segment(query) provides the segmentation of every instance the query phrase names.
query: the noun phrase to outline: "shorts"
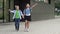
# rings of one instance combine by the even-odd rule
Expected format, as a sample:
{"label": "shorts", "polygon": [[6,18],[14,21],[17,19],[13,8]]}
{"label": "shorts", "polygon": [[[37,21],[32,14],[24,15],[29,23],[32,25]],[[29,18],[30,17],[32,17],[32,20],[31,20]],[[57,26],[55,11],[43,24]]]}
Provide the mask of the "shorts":
{"label": "shorts", "polygon": [[31,16],[25,16],[25,20],[30,21],[31,21]]}

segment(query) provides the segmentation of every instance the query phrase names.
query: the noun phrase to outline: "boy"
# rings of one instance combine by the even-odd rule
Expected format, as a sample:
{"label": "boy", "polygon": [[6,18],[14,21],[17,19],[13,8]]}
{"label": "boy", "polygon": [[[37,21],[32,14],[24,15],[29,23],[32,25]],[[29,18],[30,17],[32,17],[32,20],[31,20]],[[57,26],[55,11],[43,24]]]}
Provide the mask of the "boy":
{"label": "boy", "polygon": [[22,15],[23,19],[24,17],[21,10],[19,10],[19,5],[15,5],[15,9],[17,10],[10,11],[12,10],[8,10],[13,13],[14,13],[13,19],[15,19],[15,28],[18,32],[19,30],[19,23]]}
{"label": "boy", "polygon": [[25,31],[27,31],[28,33],[29,29],[29,23],[31,19],[31,9],[37,5],[37,3],[35,4],[31,7],[30,6],[27,2],[26,7],[24,11],[25,21]]}

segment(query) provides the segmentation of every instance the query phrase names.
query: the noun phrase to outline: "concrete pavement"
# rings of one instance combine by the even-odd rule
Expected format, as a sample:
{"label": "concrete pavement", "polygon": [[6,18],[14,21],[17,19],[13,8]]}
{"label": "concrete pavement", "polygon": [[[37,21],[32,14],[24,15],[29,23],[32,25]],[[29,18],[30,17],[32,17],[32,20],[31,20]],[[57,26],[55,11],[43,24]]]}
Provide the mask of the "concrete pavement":
{"label": "concrete pavement", "polygon": [[28,32],[24,32],[24,22],[21,22],[20,25],[20,29],[17,33],[17,31],[15,31],[14,24],[13,22],[11,23],[0,24],[0,34],[60,34],[60,18],[56,19],[53,19],[40,21],[35,21],[30,23],[30,31]]}

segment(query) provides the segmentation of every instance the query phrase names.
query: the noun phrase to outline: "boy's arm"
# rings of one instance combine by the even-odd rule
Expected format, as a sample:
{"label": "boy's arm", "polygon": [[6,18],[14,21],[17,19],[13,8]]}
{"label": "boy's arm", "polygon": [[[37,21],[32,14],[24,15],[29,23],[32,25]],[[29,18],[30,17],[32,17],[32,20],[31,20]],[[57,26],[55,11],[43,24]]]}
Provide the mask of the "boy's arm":
{"label": "boy's arm", "polygon": [[9,9],[10,12],[14,13],[14,10],[11,10]]}
{"label": "boy's arm", "polygon": [[25,10],[24,8],[23,14],[25,15]]}
{"label": "boy's arm", "polygon": [[35,7],[38,3],[35,3],[32,7],[31,5],[31,9]]}
{"label": "boy's arm", "polygon": [[24,19],[24,16],[22,12],[21,11],[21,15]]}

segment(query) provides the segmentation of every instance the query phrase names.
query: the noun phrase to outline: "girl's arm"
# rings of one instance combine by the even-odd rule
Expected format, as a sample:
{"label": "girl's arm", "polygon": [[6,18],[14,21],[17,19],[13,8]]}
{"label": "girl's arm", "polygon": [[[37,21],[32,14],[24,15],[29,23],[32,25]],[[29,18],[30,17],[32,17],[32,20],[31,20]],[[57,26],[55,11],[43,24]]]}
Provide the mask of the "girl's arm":
{"label": "girl's arm", "polygon": [[35,3],[32,7],[31,5],[31,9],[35,7],[38,3]]}

